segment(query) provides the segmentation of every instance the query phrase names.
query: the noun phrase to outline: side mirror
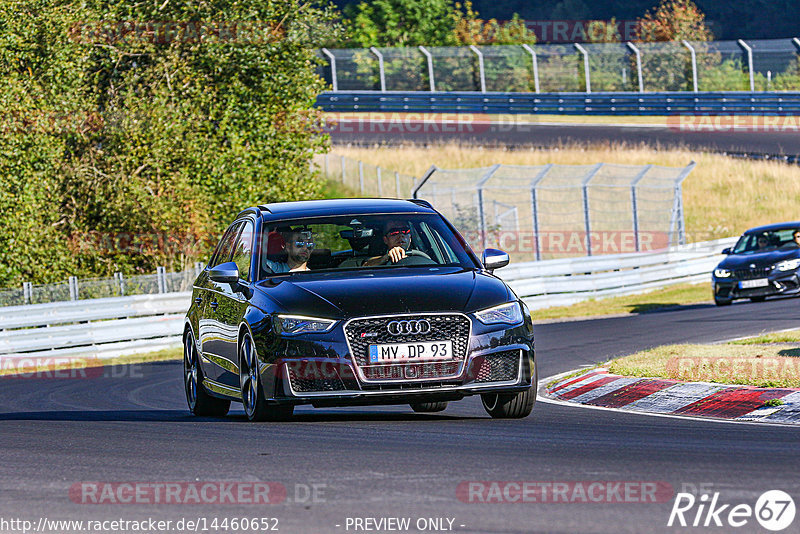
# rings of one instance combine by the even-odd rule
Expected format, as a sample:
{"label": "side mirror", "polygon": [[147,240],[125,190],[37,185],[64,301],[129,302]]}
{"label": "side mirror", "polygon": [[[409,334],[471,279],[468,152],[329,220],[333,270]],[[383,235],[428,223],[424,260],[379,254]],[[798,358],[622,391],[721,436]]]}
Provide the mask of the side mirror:
{"label": "side mirror", "polygon": [[492,271],[506,266],[510,263],[509,255],[503,251],[495,249],[485,249],[482,255],[482,261],[487,271]]}
{"label": "side mirror", "polygon": [[731,248],[729,247],[722,250],[722,254],[728,255],[731,254]]}
{"label": "side mirror", "polygon": [[237,264],[234,262],[225,262],[214,267],[209,270],[209,277],[212,281],[220,283],[232,283],[230,284],[238,283],[239,279],[239,273]]}

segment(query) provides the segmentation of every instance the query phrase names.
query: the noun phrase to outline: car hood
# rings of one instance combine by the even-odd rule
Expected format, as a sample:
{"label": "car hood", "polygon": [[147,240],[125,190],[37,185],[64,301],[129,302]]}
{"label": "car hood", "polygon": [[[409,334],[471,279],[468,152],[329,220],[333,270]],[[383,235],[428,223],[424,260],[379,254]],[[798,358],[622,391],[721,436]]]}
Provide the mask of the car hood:
{"label": "car hood", "polygon": [[326,317],[347,317],[401,313],[452,311],[470,312],[511,300],[513,296],[504,283],[496,277],[482,271],[445,268],[373,269],[355,272],[302,273],[287,277],[275,277],[261,282],[256,286],[263,295],[280,305],[286,312]]}
{"label": "car hood", "polygon": [[787,250],[777,250],[760,253],[744,254],[732,254],[727,256],[717,267],[731,270],[738,269],[749,269],[751,265],[755,265],[755,268],[769,267],[781,261],[800,257],[800,249],[791,249]]}

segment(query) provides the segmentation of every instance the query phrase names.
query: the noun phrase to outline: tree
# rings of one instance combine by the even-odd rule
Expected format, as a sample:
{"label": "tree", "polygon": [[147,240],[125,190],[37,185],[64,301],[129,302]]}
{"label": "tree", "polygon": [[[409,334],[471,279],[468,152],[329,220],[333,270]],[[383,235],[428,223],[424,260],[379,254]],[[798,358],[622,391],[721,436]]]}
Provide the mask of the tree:
{"label": "tree", "polygon": [[695,41],[708,41],[713,40],[713,35],[705,22],[705,16],[692,0],[663,0],[654,10],[650,10],[638,20],[638,40],[646,42],[661,41],[678,41],[682,40]]}
{"label": "tree", "polygon": [[320,186],[309,166],[311,155],[326,150],[327,139],[318,132],[314,99],[325,85],[316,74],[315,39],[328,39],[336,32],[331,10],[309,2],[253,0],[245,4],[232,0],[209,3],[131,3],[121,0],[76,5],[68,0],[10,0],[0,6],[0,104],[4,105],[3,134],[0,138],[0,208],[6,217],[0,235],[0,284],[61,280],[69,273],[80,276],[153,271],[158,264],[175,270],[207,255],[207,247],[241,208],[258,203],[309,198]]}
{"label": "tree", "polygon": [[454,8],[451,0],[374,0],[368,3],[364,2],[346,7],[345,14],[349,19],[349,46],[362,48],[386,46],[405,47],[421,45],[430,46],[451,46],[457,44],[454,32],[455,25]]}

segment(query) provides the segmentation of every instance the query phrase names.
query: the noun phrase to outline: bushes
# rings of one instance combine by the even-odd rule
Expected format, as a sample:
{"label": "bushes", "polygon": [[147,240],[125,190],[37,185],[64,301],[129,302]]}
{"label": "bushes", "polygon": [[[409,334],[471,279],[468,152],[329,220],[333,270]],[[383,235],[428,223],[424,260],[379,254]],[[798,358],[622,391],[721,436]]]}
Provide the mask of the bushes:
{"label": "bushes", "polygon": [[[319,134],[313,103],[324,84],[315,74],[314,42],[309,35],[328,40],[337,32],[330,10],[292,1],[256,0],[243,4],[229,0],[210,4],[132,4],[120,0],[86,5],[36,0],[11,0],[0,7],[0,103],[4,110],[0,148],[0,209],[5,223],[0,229],[0,286],[59,280],[69,275],[107,275],[118,269],[127,273],[152,272],[157,264],[176,270],[206,255],[208,244],[241,208],[258,203],[305,198],[316,193],[319,186],[307,163],[312,155],[325,149],[326,139]],[[170,26],[148,21],[185,21]]]}

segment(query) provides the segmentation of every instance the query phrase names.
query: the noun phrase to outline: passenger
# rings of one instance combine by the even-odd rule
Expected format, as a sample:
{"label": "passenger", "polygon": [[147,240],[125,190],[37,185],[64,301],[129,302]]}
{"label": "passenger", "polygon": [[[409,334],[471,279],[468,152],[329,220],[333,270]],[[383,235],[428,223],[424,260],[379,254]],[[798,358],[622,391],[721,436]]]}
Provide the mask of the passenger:
{"label": "passenger", "polygon": [[370,266],[383,265],[389,263],[396,263],[406,257],[411,245],[411,229],[407,223],[398,221],[390,221],[385,226],[383,240],[386,245],[388,250],[386,254],[370,258],[363,263],[363,266]]}
{"label": "passenger", "polygon": [[800,229],[798,229],[793,232],[793,240],[795,244],[799,247],[800,247]]}
{"label": "passenger", "polygon": [[[315,245],[312,232],[306,229],[299,229],[293,230],[289,228],[283,230],[279,230],[280,242],[279,251],[284,251],[287,255],[287,262],[269,260],[266,254],[264,256],[264,267],[270,269],[274,273],[283,273],[309,270],[307,264]],[[274,232],[270,234],[270,240],[273,239]]]}
{"label": "passenger", "polygon": [[757,250],[761,250],[767,248],[767,247],[769,243],[768,237],[765,235],[760,235],[757,239]]}

